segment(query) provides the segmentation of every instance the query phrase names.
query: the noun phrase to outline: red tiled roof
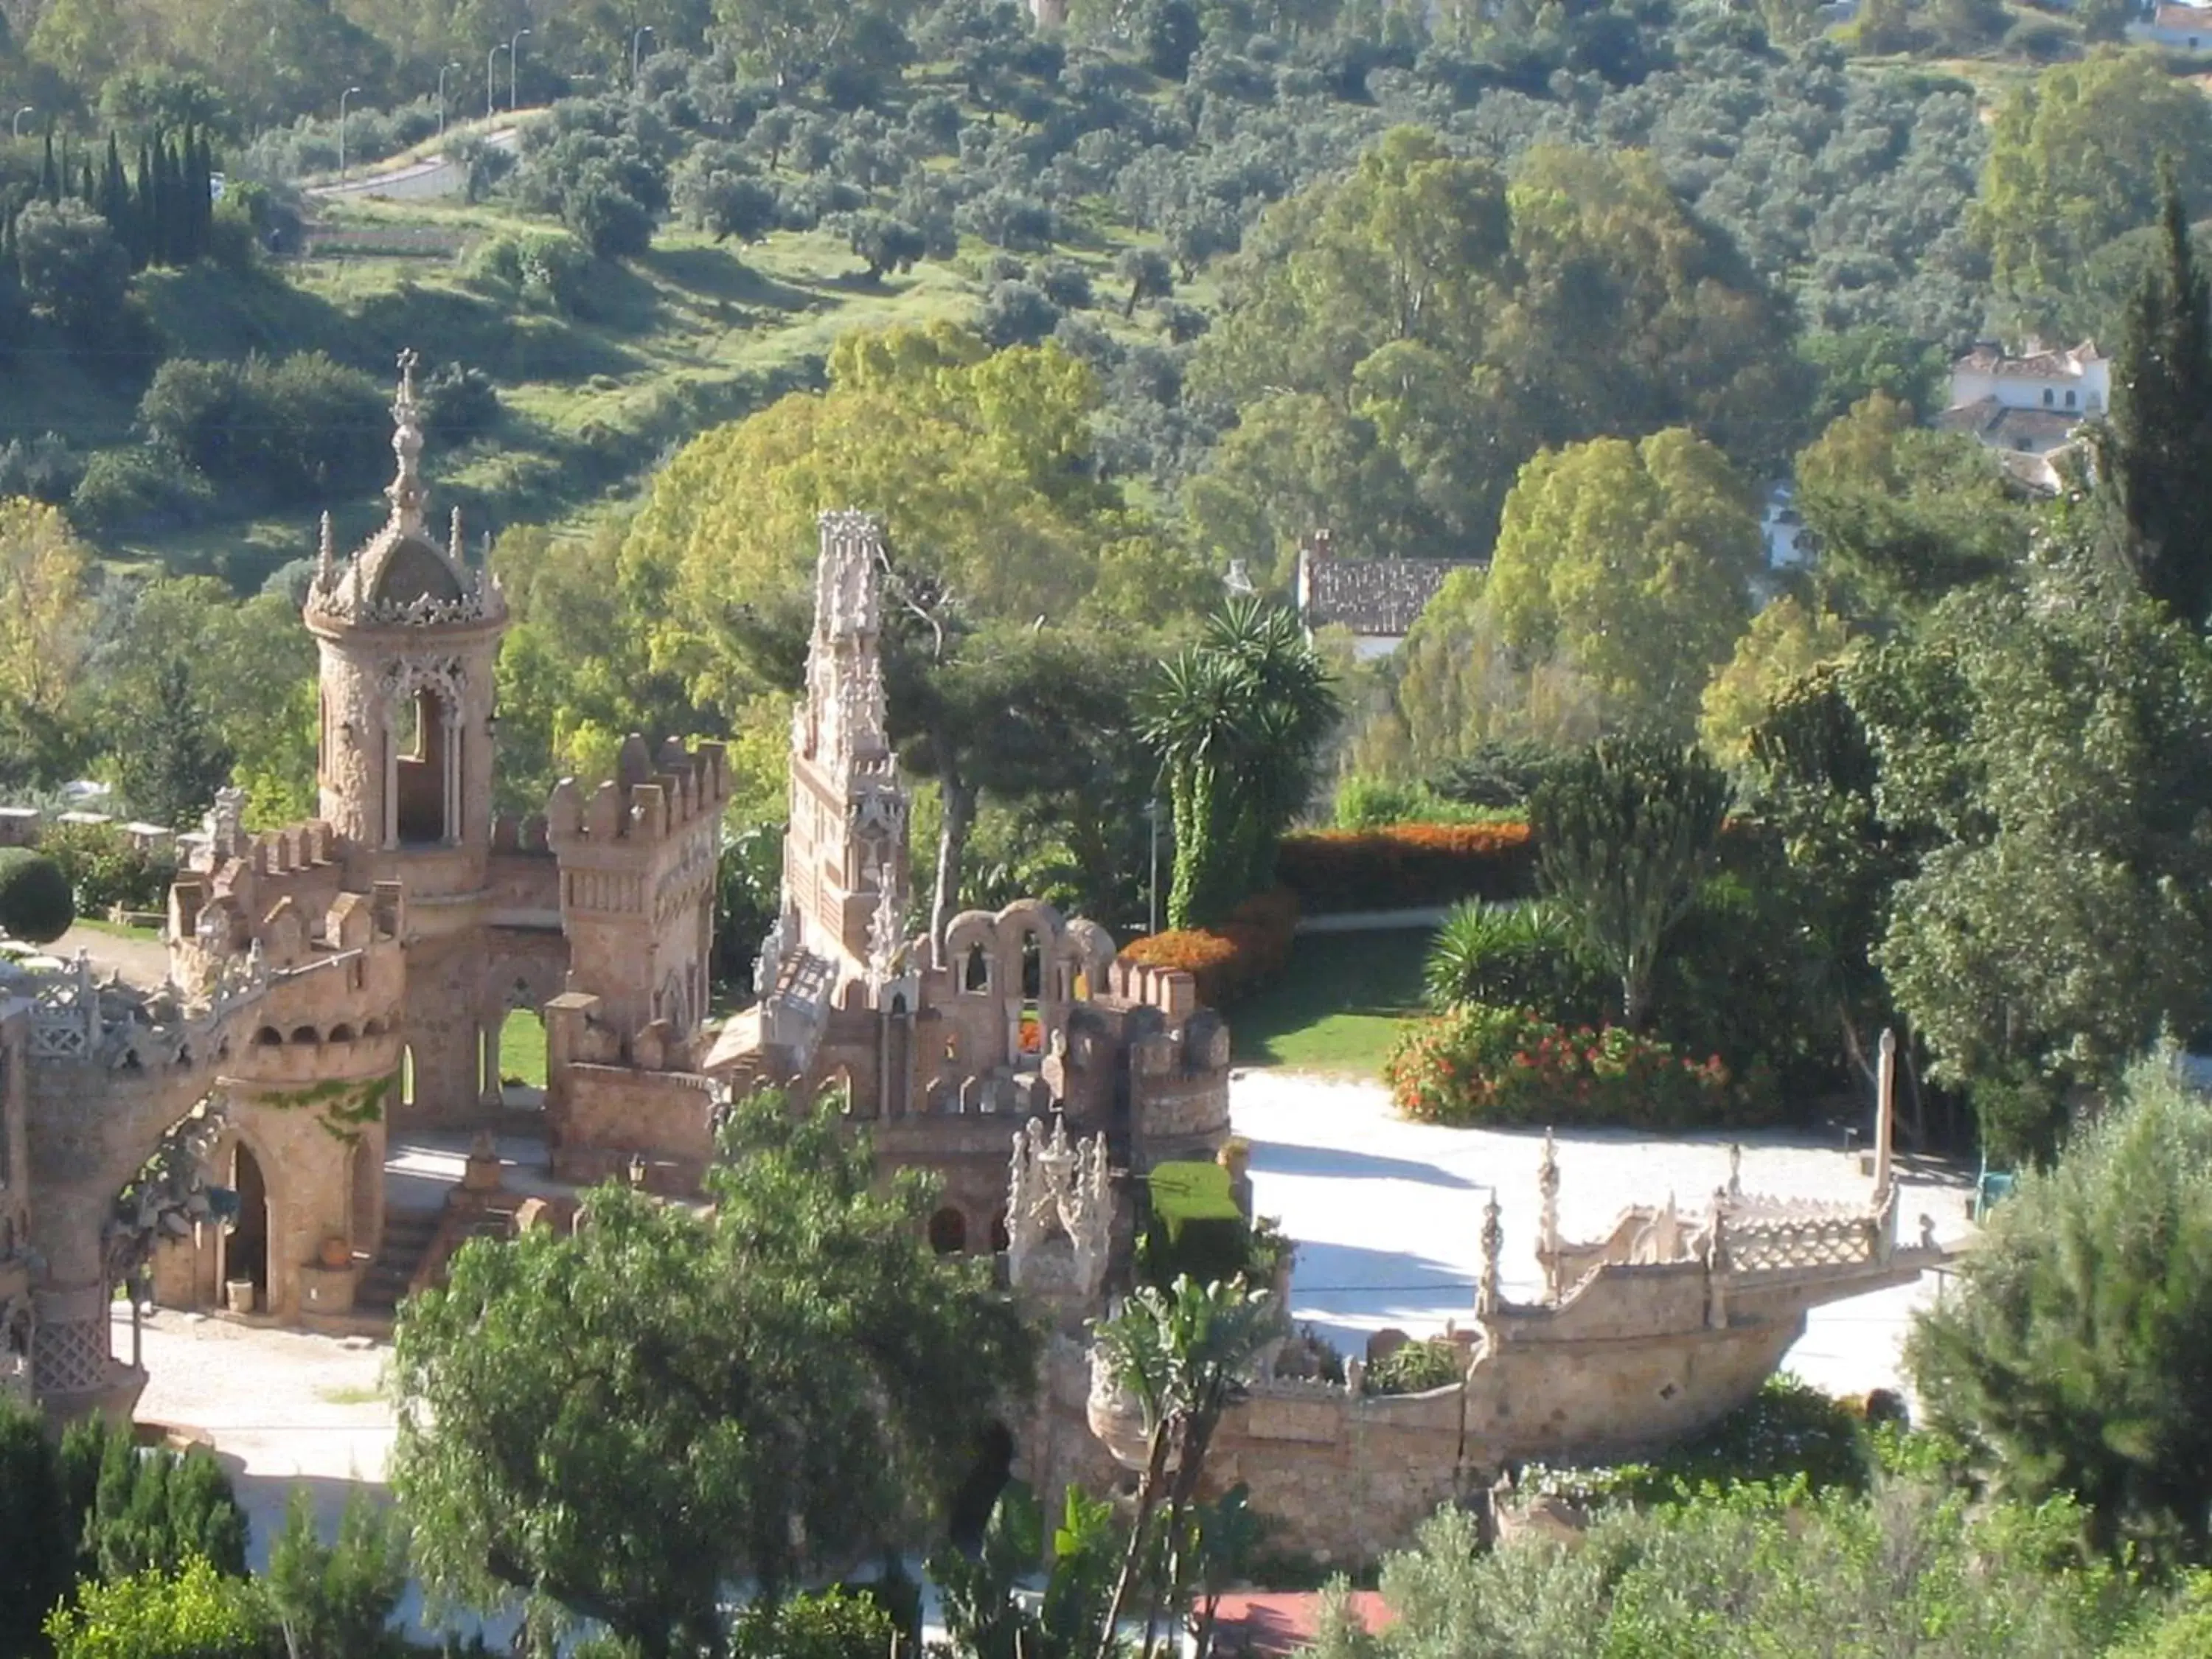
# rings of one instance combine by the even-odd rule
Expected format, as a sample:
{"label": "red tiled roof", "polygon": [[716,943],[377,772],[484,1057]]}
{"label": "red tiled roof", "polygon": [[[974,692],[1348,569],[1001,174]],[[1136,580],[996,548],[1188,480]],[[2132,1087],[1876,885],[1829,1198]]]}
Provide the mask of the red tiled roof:
{"label": "red tiled roof", "polygon": [[[1233,1654],[1240,1650],[1266,1659],[1289,1654],[1310,1644],[1318,1632],[1322,1596],[1314,1592],[1225,1594],[1218,1602],[1214,1646],[1218,1653]],[[1356,1590],[1350,1597],[1351,1608],[1369,1634],[1379,1633],[1395,1620],[1379,1592]]]}

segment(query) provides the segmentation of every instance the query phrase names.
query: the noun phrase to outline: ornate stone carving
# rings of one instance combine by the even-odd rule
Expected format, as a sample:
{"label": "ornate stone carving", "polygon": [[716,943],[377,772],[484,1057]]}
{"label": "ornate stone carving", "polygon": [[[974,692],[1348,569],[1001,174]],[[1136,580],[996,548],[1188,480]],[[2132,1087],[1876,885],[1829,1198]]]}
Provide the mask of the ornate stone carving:
{"label": "ornate stone carving", "polygon": [[[1088,1303],[1097,1296],[1107,1267],[1114,1210],[1103,1135],[1070,1144],[1064,1121],[1055,1119],[1048,1133],[1041,1120],[1029,1120],[1015,1133],[1010,1170],[1007,1218],[1009,1279],[1015,1289]],[[1064,1238],[1063,1249],[1050,1248]]]}
{"label": "ornate stone carving", "polygon": [[468,683],[467,667],[459,657],[453,655],[425,656],[410,655],[387,660],[377,678],[377,696],[385,707],[387,720],[393,719],[404,701],[423,689],[432,691],[450,716],[459,714]]}

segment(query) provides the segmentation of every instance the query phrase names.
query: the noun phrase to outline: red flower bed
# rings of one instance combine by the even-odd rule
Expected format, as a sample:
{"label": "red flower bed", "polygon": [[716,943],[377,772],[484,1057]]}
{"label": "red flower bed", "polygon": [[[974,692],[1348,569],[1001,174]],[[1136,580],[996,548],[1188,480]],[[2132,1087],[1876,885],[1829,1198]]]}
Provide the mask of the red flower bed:
{"label": "red flower bed", "polygon": [[1308,914],[1443,905],[1471,896],[1501,902],[1531,896],[1535,889],[1535,855],[1528,823],[1521,820],[1467,824],[1405,823],[1369,830],[1301,831],[1283,837],[1278,856],[1278,878]]}
{"label": "red flower bed", "polygon": [[1563,1026],[1526,1011],[1468,1003],[1420,1023],[1401,1036],[1383,1073],[1399,1110],[1411,1119],[1455,1125],[1610,1124],[1669,1129],[1752,1120],[1762,1115],[1759,1095],[1735,1088],[1721,1059],[1686,1056],[1668,1043],[1617,1027]]}

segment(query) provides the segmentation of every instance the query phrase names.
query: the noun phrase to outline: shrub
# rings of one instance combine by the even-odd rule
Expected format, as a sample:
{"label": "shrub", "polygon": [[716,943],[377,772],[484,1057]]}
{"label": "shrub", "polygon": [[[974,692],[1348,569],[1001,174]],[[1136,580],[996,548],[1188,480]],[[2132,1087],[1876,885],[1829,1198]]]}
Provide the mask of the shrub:
{"label": "shrub", "polygon": [[69,501],[72,523],[85,532],[107,534],[185,528],[203,521],[215,507],[215,490],[202,473],[149,447],[138,446],[99,451],[90,458]]}
{"label": "shrub", "polygon": [[43,836],[40,850],[56,863],[68,884],[79,914],[101,916],[115,906],[146,912],[163,908],[177,868],[173,856],[145,850],[115,824],[56,824]]}
{"label": "shrub", "polygon": [[74,923],[76,910],[68,879],[52,859],[26,848],[0,848],[0,929],[14,939],[35,945],[47,944],[60,937]]}
{"label": "shrub", "polygon": [[1524,1010],[1465,1002],[1402,1032],[1385,1064],[1384,1076],[1400,1112],[1414,1120],[1452,1125],[1615,1124],[1650,1128],[1673,1128],[1746,1121],[1753,1099],[1735,1089],[1717,1055],[1701,1061],[1680,1054],[1673,1046],[1619,1026],[1566,1026]]}
{"label": "shrub", "polygon": [[1404,823],[1376,830],[1303,831],[1284,836],[1277,860],[1277,879],[1295,895],[1304,912],[1318,914],[1444,904],[1471,896],[1500,902],[1531,896],[1535,889],[1535,861],[1529,830],[1522,822],[1507,820],[1468,824]]}
{"label": "shrub", "polygon": [[494,237],[479,246],[472,258],[470,274],[473,280],[515,289],[526,299],[564,315],[574,314],[583,296],[592,260],[586,250],[572,237],[559,233]]}
{"label": "shrub", "polygon": [[57,1610],[46,1626],[56,1659],[264,1659],[274,1635],[261,1601],[250,1583],[222,1577],[204,1559],[193,1559],[173,1575],[156,1569],[107,1583],[83,1581],[73,1605]]}
{"label": "shrub", "polygon": [[15,231],[22,293],[35,313],[80,344],[97,343],[115,326],[126,302],[131,273],[129,256],[102,216],[72,199],[52,204],[36,200],[21,211]]}
{"label": "shrub", "polygon": [[562,192],[560,215],[564,226],[600,258],[611,258],[642,255],[650,245],[653,217],[648,206],[630,194],[611,167],[598,161],[587,163]]}
{"label": "shrub", "polygon": [[1865,1401],[1838,1400],[1790,1376],[1775,1376],[1749,1401],[1705,1431],[1649,1462],[1579,1468],[1524,1465],[1517,1484],[1522,1494],[1557,1496],[1585,1504],[1616,1502],[1650,1504],[1686,1498],[1703,1487],[1767,1482],[1778,1488],[1802,1480],[1808,1492],[1866,1490],[1875,1463]]}
{"label": "shrub", "polygon": [[1038,284],[1048,299],[1064,310],[1089,309],[1094,302],[1091,276],[1087,269],[1073,261],[1056,260],[1046,264],[1038,274]]}
{"label": "shrub", "polygon": [[1463,1379],[1468,1365],[1468,1356],[1457,1343],[1444,1336],[1407,1343],[1367,1366],[1363,1381],[1363,1392],[1369,1395],[1404,1395],[1419,1393],[1455,1383]]}
{"label": "shrub", "polygon": [[1483,744],[1469,753],[1441,767],[1430,781],[1434,790],[1445,799],[1480,807],[1520,811],[1567,752],[1532,738]]}
{"label": "shrub", "polygon": [[482,369],[449,361],[426,377],[420,387],[425,427],[443,442],[453,447],[489,432],[498,422],[501,406],[491,376]]}
{"label": "shrub", "polygon": [[793,1595],[775,1606],[756,1602],[741,1618],[732,1642],[732,1651],[745,1659],[876,1659],[894,1650],[899,1632],[891,1613],[872,1596],[834,1588],[822,1592]]}
{"label": "shrub", "polygon": [[976,330],[995,348],[1036,344],[1051,334],[1063,314],[1039,288],[1025,281],[999,283],[988,292],[977,313]]}
{"label": "shrub", "polygon": [[1196,981],[1198,1000],[1208,1006],[1219,1008],[1251,992],[1281,971],[1291,948],[1298,912],[1296,898],[1279,888],[1244,900],[1218,928],[1173,929],[1136,940],[1123,950],[1123,957],[1139,964],[1189,972]]}
{"label": "shrub", "polygon": [[1474,899],[1453,907],[1432,940],[1425,966],[1425,993],[1431,1007],[1440,1012],[1466,1000],[1534,1009],[1556,1018],[1570,1018],[1603,1006],[1606,985],[1601,975],[1579,957],[1571,923],[1555,905],[1534,900],[1499,905]]}
{"label": "shrub", "polygon": [[1470,804],[1445,798],[1427,785],[1355,774],[1342,780],[1336,791],[1333,811],[1334,827],[1340,830],[1376,829],[1405,823],[1452,823],[1485,822],[1498,818],[1502,815]]}
{"label": "shrub", "polygon": [[274,502],[313,498],[374,479],[379,465],[373,447],[358,441],[362,430],[374,430],[383,418],[383,392],[368,377],[314,351],[273,360],[253,356],[236,362],[173,358],[161,365],[139,404],[139,422],[156,442],[212,480],[253,488]]}

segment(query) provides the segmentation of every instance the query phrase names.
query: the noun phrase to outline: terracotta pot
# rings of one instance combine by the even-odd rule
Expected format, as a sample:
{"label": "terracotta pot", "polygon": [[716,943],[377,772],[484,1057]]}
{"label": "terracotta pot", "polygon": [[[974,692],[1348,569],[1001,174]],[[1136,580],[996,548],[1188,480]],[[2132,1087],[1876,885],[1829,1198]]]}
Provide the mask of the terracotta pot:
{"label": "terracotta pot", "polygon": [[336,1270],[345,1268],[352,1265],[352,1252],[349,1241],[337,1235],[325,1237],[320,1247],[319,1256],[320,1265],[326,1269]]}

